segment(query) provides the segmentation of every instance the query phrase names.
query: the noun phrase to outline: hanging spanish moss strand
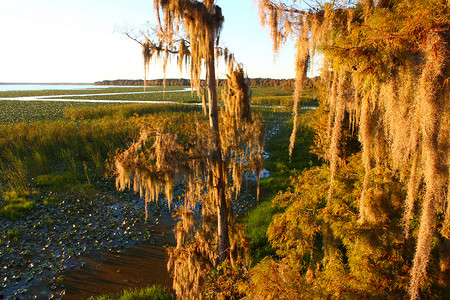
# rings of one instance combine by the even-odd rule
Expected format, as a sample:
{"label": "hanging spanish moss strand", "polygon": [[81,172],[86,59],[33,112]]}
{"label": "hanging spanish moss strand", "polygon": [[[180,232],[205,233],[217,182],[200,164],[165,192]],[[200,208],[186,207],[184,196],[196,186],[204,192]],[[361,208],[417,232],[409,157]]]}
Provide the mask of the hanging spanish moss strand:
{"label": "hanging spanish moss strand", "polygon": [[309,51],[310,47],[309,42],[307,35],[308,31],[304,30],[305,33],[301,40],[297,41],[296,68],[296,81],[294,93],[294,98],[293,115],[294,123],[292,132],[290,138],[289,152],[289,156],[291,159],[294,146],[297,132],[298,128],[298,113],[301,95],[309,66],[310,62],[310,56]]}
{"label": "hanging spanish moss strand", "polygon": [[330,183],[328,195],[328,202],[330,202],[333,194],[334,188],[334,182],[335,176],[339,162],[339,148],[342,135],[342,130],[343,122],[345,114],[345,102],[343,101],[344,93],[344,86],[347,79],[345,71],[340,71],[336,89],[337,91],[336,99],[333,104],[329,104],[334,106],[335,112],[334,123],[331,130],[330,153],[329,155],[330,159]]}
{"label": "hanging spanish moss strand", "polygon": [[[339,162],[339,142],[341,135],[343,115],[348,112],[352,124],[358,133],[362,149],[362,159],[364,174],[359,202],[359,224],[377,222],[379,217],[373,207],[378,200],[372,194],[372,188],[377,188],[372,175],[378,169],[391,169],[405,186],[406,193],[404,205],[403,226],[405,239],[410,236],[410,224],[413,218],[417,199],[421,200],[420,224],[412,268],[409,292],[411,299],[417,299],[422,285],[427,275],[427,267],[433,246],[431,242],[438,227],[441,235],[447,239],[450,235],[449,157],[450,145],[450,130],[449,77],[450,72],[449,53],[450,30],[449,1],[384,1],[362,0],[349,5],[346,1],[307,2],[307,10],[300,8],[303,1],[257,0],[262,24],[269,27],[276,52],[290,36],[301,42],[307,29],[311,48],[318,48],[324,55],[324,70],[321,75],[328,96],[330,141],[330,190],[328,196],[329,202],[332,192],[333,177]],[[350,70],[351,74],[348,78],[353,82],[346,85],[338,84],[342,70]],[[309,53],[313,54],[315,50],[310,48]],[[428,8],[427,15],[421,13]],[[299,114],[295,106],[294,115]]]}
{"label": "hanging spanish moss strand", "polygon": [[412,219],[416,195],[421,181],[421,176],[417,173],[419,172],[418,167],[419,155],[417,151],[413,158],[413,162],[411,168],[411,172],[407,188],[407,196],[405,201],[405,205],[403,217],[403,228],[405,239],[409,238],[410,232],[410,223]]}
{"label": "hanging spanish moss strand", "polygon": [[[444,206],[445,209],[444,218],[445,216],[442,230],[442,235],[450,241],[450,146],[449,144],[447,154],[447,167],[448,165],[447,172],[447,195],[446,200]],[[447,131],[443,135],[442,140],[450,142],[450,101],[447,101],[446,106],[445,112],[447,112],[447,115],[442,117],[445,123],[443,127],[445,127]]]}
{"label": "hanging spanish moss strand", "polygon": [[[447,192],[446,207],[445,214],[445,218],[442,231],[443,236],[444,236],[448,239],[450,239],[450,181],[448,184],[447,182],[448,187]],[[450,152],[448,156],[449,163],[448,161],[449,168],[448,172],[450,173]]]}
{"label": "hanging spanish moss strand", "polygon": [[444,188],[448,181],[448,174],[445,166],[446,160],[443,161],[439,149],[438,138],[441,120],[440,116],[445,105],[445,98],[441,90],[445,85],[446,72],[450,67],[448,59],[450,54],[448,41],[450,33],[437,30],[432,30],[428,33],[425,50],[426,60],[420,83],[420,93],[419,93],[421,108],[425,117],[422,122],[423,148],[423,152],[425,168],[424,177],[426,185],[426,192],[421,214],[418,240],[411,273],[411,283],[409,292],[411,299],[418,299],[421,281],[427,274],[426,268],[429,260],[432,247],[431,243],[434,232],[437,207],[442,201],[446,191]]}
{"label": "hanging spanish moss strand", "polygon": [[364,168],[364,175],[363,186],[360,197],[359,204],[359,223],[363,224],[374,219],[370,214],[368,204],[368,192],[370,180],[370,175],[372,168],[372,151],[374,143],[373,135],[374,127],[373,109],[371,106],[371,100],[370,96],[366,96],[362,99],[361,110],[359,138],[362,145],[362,160]]}
{"label": "hanging spanish moss strand", "polygon": [[[240,192],[243,174],[254,173],[259,184],[260,173],[263,168],[264,127],[262,121],[252,116],[250,104],[251,94],[243,67],[235,62],[234,57],[227,49],[217,47],[223,20],[221,9],[210,0],[201,2],[188,0],[155,0],[154,5],[160,25],[155,32],[157,42],[152,42],[149,36],[144,44],[144,62],[147,68],[151,58],[162,60],[164,72],[171,55],[177,55],[179,69],[185,64],[189,67],[192,84],[202,100],[205,115],[193,114],[167,117],[149,116],[144,121],[139,139],[124,152],[116,156],[117,189],[133,188],[146,202],[157,201],[160,193],[164,192],[169,204],[173,197],[175,181],[182,181],[186,185],[183,196],[184,204],[176,211],[179,221],[175,230],[177,246],[168,250],[169,255],[168,268],[173,276],[173,288],[180,299],[205,299],[207,295],[205,289],[209,272],[226,260],[233,266],[249,263],[248,243],[243,232],[243,227],[233,223],[233,200]],[[217,103],[215,57],[224,59],[229,68],[227,86],[223,95],[225,107],[219,111]],[[202,87],[200,77],[203,66],[207,69],[206,87]],[[194,215],[201,205],[201,221],[195,221]],[[176,125],[184,123],[183,130]],[[181,40],[177,35],[184,35]]]}

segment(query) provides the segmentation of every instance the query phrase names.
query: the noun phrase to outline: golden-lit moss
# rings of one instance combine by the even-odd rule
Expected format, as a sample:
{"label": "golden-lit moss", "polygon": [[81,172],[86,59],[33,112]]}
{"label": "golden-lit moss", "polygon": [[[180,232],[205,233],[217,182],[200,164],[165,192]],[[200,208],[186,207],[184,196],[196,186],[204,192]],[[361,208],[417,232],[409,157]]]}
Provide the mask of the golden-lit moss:
{"label": "golden-lit moss", "polygon": [[[185,63],[189,68],[192,86],[196,88],[203,102],[204,117],[193,115],[184,120],[152,119],[144,123],[140,138],[125,151],[116,157],[117,187],[122,189],[131,187],[148,201],[156,201],[160,193],[164,192],[170,204],[174,183],[179,180],[185,182],[184,205],[176,212],[180,220],[176,229],[177,247],[170,249],[168,266],[174,278],[173,285],[178,297],[188,299],[203,299],[206,293],[204,289],[208,272],[227,259],[233,267],[246,256],[248,246],[241,229],[234,224],[232,197],[239,194],[243,174],[252,172],[256,175],[259,188],[259,175],[262,169],[264,129],[261,121],[251,115],[248,81],[242,67],[236,64],[234,57],[228,50],[217,46],[223,21],[222,10],[211,1],[168,0],[164,1],[155,0],[154,5],[159,23],[154,33],[156,42],[145,36],[146,42],[142,43],[146,70],[153,57],[162,61],[164,71],[171,53],[178,56],[180,70]],[[225,108],[218,111],[215,72],[215,55],[223,57],[229,68],[229,74],[223,98]],[[202,68],[206,68],[207,88],[202,88],[200,77]],[[201,203],[201,221],[195,223],[193,214]],[[179,122],[180,127],[174,129],[173,122]],[[206,103],[206,89],[208,93],[208,108]]]}
{"label": "golden-lit moss", "polygon": [[[269,26],[276,52],[289,36],[297,40],[297,63],[307,67],[308,61],[303,59],[305,53],[314,54],[318,48],[324,56],[322,76],[328,94],[330,145],[330,179],[329,200],[333,192],[333,180],[340,160],[339,145],[344,115],[349,114],[352,127],[358,130],[365,176],[359,200],[359,224],[377,223],[382,216],[377,214],[377,198],[373,192],[377,187],[370,176],[371,171],[390,162],[407,189],[403,221],[405,238],[409,238],[410,225],[419,187],[423,181],[424,196],[416,245],[416,251],[411,272],[410,298],[418,299],[420,288],[426,277],[426,271],[432,248],[432,239],[441,224],[448,231],[450,214],[448,213],[449,173],[448,163],[450,154],[449,131],[450,26],[449,1],[357,1],[350,5],[340,1],[307,2],[309,9],[305,10],[300,7],[301,1],[279,1],[257,0],[262,24]],[[297,65],[297,72],[305,70]],[[444,220],[438,225],[437,220]]]}

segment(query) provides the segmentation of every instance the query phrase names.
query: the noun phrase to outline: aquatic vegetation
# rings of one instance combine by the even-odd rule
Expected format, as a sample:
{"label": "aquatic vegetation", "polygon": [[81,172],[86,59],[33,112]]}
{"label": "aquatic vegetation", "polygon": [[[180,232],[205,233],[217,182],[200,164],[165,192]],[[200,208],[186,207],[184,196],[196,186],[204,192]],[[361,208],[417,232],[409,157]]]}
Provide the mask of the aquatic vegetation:
{"label": "aquatic vegetation", "polygon": [[[12,295],[39,283],[39,279],[45,276],[49,278],[78,263],[73,257],[85,251],[96,249],[119,251],[131,243],[151,238],[152,232],[138,228],[144,223],[144,204],[128,193],[117,194],[111,185],[98,182],[109,172],[108,165],[116,150],[125,148],[138,138],[140,124],[160,118],[173,121],[187,115],[200,113],[201,107],[197,105],[159,104],[86,104],[67,102],[37,102],[1,101],[11,118],[4,121],[4,125],[0,125],[0,153],[2,193],[0,203],[4,204],[5,195],[18,195],[10,198],[22,200],[15,202],[17,206],[24,201],[33,202],[25,209],[18,209],[11,220],[1,215],[0,230],[0,247],[4,247],[0,255],[0,260],[10,262],[0,272],[0,277],[8,279],[0,284],[2,294]],[[192,127],[193,122],[172,122],[174,132]],[[20,276],[18,270],[29,261],[33,266]],[[261,108],[269,118],[279,113],[268,108]],[[149,203],[149,211],[161,210],[161,204]],[[18,234],[9,239],[6,233],[13,228]],[[11,249],[12,242],[16,243],[17,248]],[[20,238],[25,231],[27,239]],[[36,112],[42,114],[36,119]],[[21,121],[14,119],[20,115]],[[34,249],[34,245],[39,245],[39,249]],[[92,184],[87,184],[88,177]],[[52,293],[47,286],[47,293]]]}
{"label": "aquatic vegetation", "polygon": [[0,100],[0,124],[12,124],[17,123],[64,119],[66,109],[71,109],[75,110],[79,108],[91,109],[97,106],[106,104],[90,103],[64,102],[53,102],[31,101],[26,101]]}
{"label": "aquatic vegetation", "polygon": [[[122,189],[132,187],[149,201],[156,200],[159,193],[164,192],[167,198],[171,199],[174,182],[177,176],[186,181],[185,205],[179,211],[180,221],[177,226],[177,247],[169,250],[169,268],[175,277],[173,285],[178,297],[202,299],[206,297],[204,289],[207,273],[218,265],[230,263],[232,268],[246,261],[246,241],[242,231],[233,221],[232,194],[239,194],[243,172],[252,170],[258,180],[262,166],[262,153],[264,141],[264,132],[261,120],[251,118],[249,87],[242,66],[235,61],[234,55],[225,48],[217,47],[224,19],[221,8],[212,1],[171,0],[167,1],[154,0],[158,23],[153,32],[143,33],[141,39],[130,37],[141,45],[146,72],[153,57],[161,62],[165,74],[170,55],[177,55],[180,71],[184,65],[188,68],[191,76],[191,85],[196,88],[198,96],[202,99],[204,115],[209,119],[208,126],[200,125],[205,122],[199,118],[191,121],[196,125],[195,138],[187,141],[177,139],[180,132],[167,131],[167,122],[159,123],[156,128],[149,124],[142,130],[139,140],[116,158],[117,188]],[[223,95],[224,108],[219,111],[218,104],[216,70],[216,57],[220,57],[228,65],[227,86]],[[194,223],[194,212],[197,205],[202,205],[203,222],[196,227]],[[206,88],[202,89],[201,74],[204,67],[206,71]],[[153,142],[153,148],[144,148],[146,142]]]}
{"label": "aquatic vegetation", "polygon": [[74,98],[82,100],[102,100],[133,101],[162,101],[190,103],[195,103],[200,101],[196,94],[189,91],[183,91],[179,92],[178,89],[176,92],[172,92],[168,91],[167,92],[149,93],[136,93],[126,94],[120,93],[109,95],[90,95],[76,96],[58,97],[55,99],[72,99]]}
{"label": "aquatic vegetation", "polygon": [[143,289],[131,289],[123,291],[120,296],[115,296],[105,295],[97,297],[92,297],[88,300],[141,300],[139,299],[146,300],[171,300],[175,298],[167,288],[157,286],[153,285]]}
{"label": "aquatic vegetation", "polygon": [[4,217],[12,220],[20,217],[25,214],[31,210],[35,207],[35,202],[36,201],[29,199],[29,193],[25,192],[19,192],[19,193],[14,190],[5,192],[4,192],[0,201],[0,214]]}
{"label": "aquatic vegetation", "polygon": [[[93,85],[91,89],[69,90],[41,90],[19,91],[0,91],[0,98],[11,98],[24,97],[47,96],[70,95],[92,94],[115,93],[138,92],[143,92],[143,87],[119,87],[97,88]],[[160,86],[156,86],[154,87],[148,87],[146,91],[153,91],[174,90],[181,90],[186,87],[168,87],[164,88]]]}
{"label": "aquatic vegetation", "polygon": [[[3,263],[0,272],[2,279],[0,286],[0,295],[8,296],[19,295],[25,297],[33,297],[32,290],[51,295],[60,296],[60,286],[54,282],[43,281],[42,278],[57,278],[73,267],[82,268],[84,263],[79,256],[86,252],[93,251],[121,252],[128,246],[155,238],[151,230],[151,224],[145,224],[143,219],[144,209],[140,199],[131,193],[118,194],[110,182],[102,181],[95,181],[90,187],[83,183],[77,183],[67,184],[64,189],[55,191],[48,187],[41,190],[40,194],[30,195],[26,198],[34,203],[34,209],[21,212],[21,216],[11,219],[0,216],[0,259]],[[158,210],[157,205],[151,205],[150,209],[157,214]],[[51,288],[55,284],[59,289]]]}

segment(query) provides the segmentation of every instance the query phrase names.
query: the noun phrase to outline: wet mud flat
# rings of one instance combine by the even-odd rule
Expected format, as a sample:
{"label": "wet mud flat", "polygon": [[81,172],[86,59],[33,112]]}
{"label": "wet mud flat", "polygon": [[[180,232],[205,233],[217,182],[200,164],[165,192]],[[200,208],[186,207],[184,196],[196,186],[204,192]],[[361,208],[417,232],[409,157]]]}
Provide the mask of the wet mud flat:
{"label": "wet mud flat", "polygon": [[[89,297],[107,294],[119,295],[123,290],[133,288],[144,288],[153,284],[172,288],[172,279],[167,269],[167,247],[176,246],[175,238],[173,229],[178,221],[172,217],[175,207],[170,212],[167,207],[149,216],[151,238],[137,245],[127,248],[123,251],[109,251],[91,252],[81,256],[83,264],[68,270],[64,274],[64,280],[57,287],[62,298],[71,300],[80,299],[88,299]],[[256,199],[256,188],[255,183],[251,181],[249,185],[245,185],[243,193],[234,203],[235,214],[238,219],[242,219],[248,210],[257,204]]]}
{"label": "wet mud flat", "polygon": [[64,273],[64,279],[62,284],[58,285],[58,289],[65,292],[60,293],[63,299],[86,299],[92,296],[96,296],[106,294],[120,294],[123,290],[131,288],[142,288],[154,284],[171,288],[172,281],[167,270],[167,256],[166,247],[175,246],[175,238],[172,230],[175,222],[171,217],[169,213],[165,212],[157,218],[152,216],[150,223],[154,225],[151,231],[152,235],[151,239],[135,246],[130,247],[121,252],[116,252],[112,251],[108,252],[91,252],[81,257],[84,263],[83,267],[76,267]]}
{"label": "wet mud flat", "polygon": [[[109,183],[103,188],[77,188],[56,192],[43,192],[35,198],[36,208],[22,217],[15,220],[2,219],[0,223],[0,299],[57,299],[63,297],[66,292],[66,281],[68,273],[90,267],[89,259],[98,258],[98,262],[105,260],[108,255],[121,255],[126,250],[148,242],[150,246],[160,246],[159,254],[165,253],[162,240],[161,236],[168,239],[172,230],[162,227],[162,220],[172,220],[165,203],[150,203],[149,208],[152,212],[147,223],[144,219],[144,201],[132,193],[118,193]],[[168,230],[169,234],[162,234]]]}
{"label": "wet mud flat", "polygon": [[[20,239],[0,243],[0,260],[1,264],[0,275],[0,299],[82,299],[105,294],[118,294],[125,289],[140,288],[155,284],[168,287],[173,285],[167,269],[167,260],[166,247],[175,245],[173,230],[177,221],[172,217],[175,207],[170,212],[166,202],[149,203],[149,221],[144,221],[144,201],[132,193],[120,193],[112,189],[101,192],[66,191],[62,194],[41,196],[56,199],[64,198],[63,202],[56,206],[40,206],[34,213],[21,220],[0,223],[0,234],[14,227],[19,233]],[[234,202],[235,215],[238,219],[256,204],[254,184],[244,184],[243,191],[238,201]]]}

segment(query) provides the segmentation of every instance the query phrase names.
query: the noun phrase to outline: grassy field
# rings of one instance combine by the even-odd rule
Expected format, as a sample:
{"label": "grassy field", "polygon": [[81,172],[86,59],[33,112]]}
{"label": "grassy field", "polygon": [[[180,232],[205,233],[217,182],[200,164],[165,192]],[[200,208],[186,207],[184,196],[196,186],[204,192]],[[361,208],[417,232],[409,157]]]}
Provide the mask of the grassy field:
{"label": "grassy field", "polygon": [[[51,121],[65,119],[75,119],[88,114],[93,115],[92,110],[97,114],[102,111],[101,115],[105,116],[109,114],[115,117],[119,115],[133,115],[133,110],[136,109],[135,113],[139,114],[146,113],[154,113],[160,110],[167,111],[168,109],[162,106],[148,106],[146,107],[138,105],[134,106],[118,103],[104,103],[69,101],[31,101],[9,100],[0,100],[0,124],[8,124],[24,122],[45,121]],[[103,95],[66,97],[64,95],[98,94],[111,93],[143,92],[143,87],[129,87],[95,88],[90,89],[78,90],[54,90],[32,91],[4,91],[0,92],[0,98],[35,97],[61,95],[60,99],[106,100],[145,101],[167,101],[184,103],[188,102],[198,102],[198,96],[190,92],[162,93],[163,87],[147,87],[145,91],[160,91],[160,93]],[[186,87],[165,87],[166,91],[185,89]]]}
{"label": "grassy field", "polygon": [[[52,177],[57,177],[62,173],[68,173],[70,178],[81,178],[86,181],[102,178],[108,171],[108,164],[117,149],[124,149],[138,135],[140,127],[139,116],[162,114],[175,114],[185,112],[200,111],[201,107],[197,105],[151,103],[147,104],[98,103],[40,101],[21,101],[5,100],[0,102],[0,215],[9,218],[17,218],[35,207],[34,203],[39,197],[36,193],[37,179],[47,175],[48,182],[53,182]],[[90,93],[95,90],[64,90],[62,91],[40,91],[2,92],[0,97],[19,97],[65,94],[81,94]],[[94,91],[103,93],[108,92],[143,91],[141,86],[137,88],[103,88]],[[192,99],[190,91],[179,93],[164,93],[164,95],[178,95],[172,101]],[[130,99],[137,100],[143,94],[132,94]],[[163,98],[163,93],[149,94],[150,96]],[[45,188],[58,188],[51,184]],[[152,90],[163,90],[160,86]],[[73,183],[79,183],[78,179]]]}
{"label": "grassy field", "polygon": [[[145,87],[101,87],[91,86],[93,87],[88,89],[72,90],[51,90],[11,91],[0,91],[0,98],[30,97],[41,96],[71,95],[93,94],[112,93],[137,92],[143,92]],[[164,87],[158,86],[151,87],[146,87],[146,91],[162,91]],[[169,86],[164,89],[167,91],[175,90],[179,90],[188,87],[179,87]]]}
{"label": "grassy field", "polygon": [[65,113],[68,109],[72,111],[81,108],[88,109],[92,109],[99,106],[106,106],[105,104],[97,103],[67,102],[55,102],[33,101],[22,101],[0,100],[0,124],[8,124],[35,121],[48,121],[62,119],[65,117]]}
{"label": "grassy field", "polygon": [[[252,104],[258,105],[277,106],[282,106],[292,108],[294,102],[293,95],[293,90],[286,88],[252,88]],[[301,98],[301,106],[318,106],[318,100],[317,102],[315,91],[311,90],[307,90],[302,93]]]}
{"label": "grassy field", "polygon": [[[114,189],[110,177],[105,180],[105,176],[111,176],[112,159],[118,151],[122,151],[138,136],[142,119],[157,116],[176,119],[183,114],[201,111],[201,105],[188,105],[184,102],[192,101],[191,92],[157,93],[144,95],[150,99],[163,98],[167,100],[181,102],[177,104],[141,103],[138,104],[37,101],[16,101],[8,100],[0,101],[0,223],[10,224],[0,234],[0,246],[18,242],[24,229],[21,224],[34,216],[40,216],[42,211],[47,210],[48,224],[53,224],[52,220],[57,218],[49,213],[85,198],[84,205],[92,205],[92,199],[102,202],[104,190],[103,182],[108,182],[109,191]],[[253,89],[255,109],[253,113],[261,115],[266,123],[269,138],[267,148],[273,157],[267,161],[267,167],[279,180],[266,179],[263,185],[268,190],[273,190],[288,183],[280,178],[289,174],[292,167],[298,166],[294,160],[293,166],[286,166],[287,145],[286,138],[290,129],[292,90],[263,88]],[[247,223],[255,229],[250,235],[253,249],[260,246],[265,247],[261,253],[254,253],[256,258],[268,252],[264,231],[267,226],[267,220],[258,219],[261,211]],[[0,97],[18,97],[52,95],[85,94],[92,90],[51,91],[3,92]],[[130,88],[108,88],[96,90],[96,94],[114,91],[123,92]],[[142,100],[142,94],[127,95],[129,100]],[[270,212],[270,205],[261,208],[264,213]],[[110,96],[97,96],[102,99],[111,99]],[[286,149],[280,147],[281,143],[286,144]],[[141,87],[129,89],[142,91]],[[282,170],[276,176],[276,169]],[[12,254],[5,254],[9,260]],[[313,101],[312,94],[308,98]]]}
{"label": "grassy field", "polygon": [[175,299],[174,295],[168,289],[154,285],[143,289],[132,289],[123,291],[120,295],[116,296],[112,295],[104,295],[97,297],[92,297],[87,300],[168,300]]}
{"label": "grassy field", "polygon": [[[107,172],[111,159],[118,149],[123,149],[138,135],[140,126],[139,116],[164,114],[168,115],[188,112],[201,111],[200,105],[172,104],[129,104],[113,103],[109,104],[76,102],[18,101],[0,101],[0,191],[2,196],[0,200],[0,211],[4,216],[17,217],[22,212],[33,208],[33,178],[66,172],[84,178],[88,181],[93,178],[102,178]],[[268,134],[273,142],[266,144],[273,157],[267,161],[267,168],[274,174],[279,174],[266,181],[267,187],[275,189],[288,184],[280,178],[288,178],[293,166],[303,167],[311,162],[306,149],[304,154],[293,157],[302,157],[301,161],[293,161],[285,165],[288,152],[278,146],[287,143],[291,125],[287,122],[291,117],[292,89],[255,88],[252,89],[255,112],[263,117],[269,132],[276,130],[276,135]],[[6,92],[0,93],[4,98],[7,94],[12,97],[36,95],[65,94],[84,94],[86,90],[42,91]],[[144,94],[149,99],[165,98],[172,101],[185,102],[194,99],[189,91],[177,93],[164,93]],[[142,86],[135,88],[107,88],[94,90],[98,92],[117,92],[142,90]],[[141,99],[142,94],[125,95],[131,100]],[[315,101],[312,93],[307,93],[303,96],[311,102]],[[305,129],[302,134],[310,137],[310,132]],[[161,87],[151,88],[160,91]],[[174,89],[180,87],[169,87],[166,89]],[[101,98],[113,96],[97,96]]]}
{"label": "grassy field", "polygon": [[[160,104],[154,104],[150,105],[142,104],[108,103],[104,103],[69,101],[62,102],[54,101],[26,101],[0,100],[0,124],[10,124],[24,122],[84,119],[83,118],[115,117],[119,116],[128,117],[135,113],[139,115],[161,111],[179,110],[186,111],[192,110],[194,108],[182,108],[180,104],[176,109],[174,105]],[[47,96],[63,95],[60,98],[64,99],[109,100],[140,101],[166,101],[184,103],[195,103],[199,102],[197,95],[190,92],[135,94],[99,95],[76,97],[65,97],[64,95],[135,92],[143,92],[143,87],[106,88],[81,90],[59,90],[37,91],[14,91],[0,92],[0,98]],[[259,88],[252,88],[252,103],[257,111],[274,112],[291,111],[293,102],[291,89]],[[305,106],[316,105],[313,92],[306,92],[303,96]],[[161,91],[163,87],[150,87],[146,90]],[[167,91],[180,89],[180,87],[166,87]],[[258,106],[267,106],[262,108]]]}
{"label": "grassy field", "polygon": [[[186,102],[198,102],[200,101],[196,93],[191,93],[191,91],[175,92],[165,91],[167,92],[153,93],[129,94],[105,95],[101,95],[83,96],[77,97],[77,99],[96,100],[114,100],[121,101],[119,100],[128,101],[163,101]],[[74,97],[57,97],[63,99],[71,99]]]}

